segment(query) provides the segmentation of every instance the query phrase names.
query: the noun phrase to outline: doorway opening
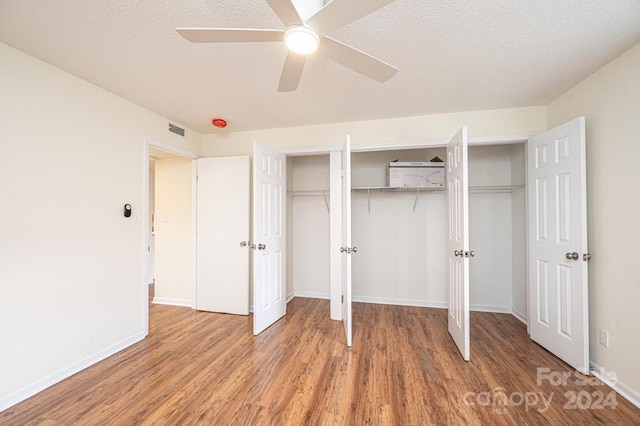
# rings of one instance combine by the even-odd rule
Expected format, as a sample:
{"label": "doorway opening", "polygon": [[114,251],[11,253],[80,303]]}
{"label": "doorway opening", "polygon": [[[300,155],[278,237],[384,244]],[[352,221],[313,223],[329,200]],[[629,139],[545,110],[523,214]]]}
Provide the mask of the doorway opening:
{"label": "doorway opening", "polygon": [[155,303],[193,307],[195,288],[195,164],[196,154],[155,140],[146,139],[144,144],[143,165],[143,245],[143,322],[145,334],[149,334],[149,303]]}

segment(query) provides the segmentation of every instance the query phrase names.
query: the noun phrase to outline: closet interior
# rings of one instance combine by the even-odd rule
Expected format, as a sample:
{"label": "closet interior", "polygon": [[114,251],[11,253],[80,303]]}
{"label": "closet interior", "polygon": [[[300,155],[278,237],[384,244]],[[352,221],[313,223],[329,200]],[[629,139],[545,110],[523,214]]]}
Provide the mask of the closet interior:
{"label": "closet interior", "polygon": [[[429,161],[436,157],[446,160],[446,147],[430,148],[352,152],[352,242],[359,250],[353,257],[352,285],[353,301],[364,302],[437,307],[448,307],[448,289],[446,244],[447,222],[447,189],[417,188],[385,189],[385,166],[392,161]],[[527,318],[526,273],[525,144],[469,146],[469,211],[470,247],[477,255],[470,261],[470,310],[512,313],[524,322]],[[329,154],[288,157],[288,262],[287,279],[289,296],[330,298],[329,254],[329,181],[330,177]]]}

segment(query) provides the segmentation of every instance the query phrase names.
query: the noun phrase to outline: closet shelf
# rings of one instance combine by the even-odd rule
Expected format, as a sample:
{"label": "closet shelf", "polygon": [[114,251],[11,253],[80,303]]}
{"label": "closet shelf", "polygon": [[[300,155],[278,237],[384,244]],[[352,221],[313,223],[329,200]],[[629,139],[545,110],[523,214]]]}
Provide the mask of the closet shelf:
{"label": "closet shelf", "polygon": [[327,195],[331,192],[327,189],[325,190],[299,190],[289,191],[287,192],[295,196],[320,196]]}
{"label": "closet shelf", "polygon": [[[400,193],[407,192],[412,193],[421,192],[446,192],[446,188],[430,187],[352,187],[352,193]],[[522,184],[518,185],[470,185],[468,189],[472,192],[510,192],[519,189],[524,189],[525,185]],[[290,191],[293,195],[300,196],[320,196],[329,194],[329,189],[324,190],[314,190]]]}
{"label": "closet shelf", "polygon": [[424,192],[428,191],[433,192],[433,191],[440,192],[446,191],[445,187],[353,187],[351,192],[360,193],[366,193],[389,192],[418,192],[416,191]]}
{"label": "closet shelf", "polygon": [[[354,187],[351,192],[360,193],[397,192],[409,192],[413,193],[418,192],[445,192],[448,190],[444,187],[440,188],[436,187]],[[517,189],[524,189],[526,185],[470,185],[468,189],[472,192],[510,192]]]}
{"label": "closet shelf", "polygon": [[472,192],[511,192],[514,190],[525,189],[525,184],[519,184],[517,185],[480,185],[476,186],[470,185],[469,187],[469,191]]}

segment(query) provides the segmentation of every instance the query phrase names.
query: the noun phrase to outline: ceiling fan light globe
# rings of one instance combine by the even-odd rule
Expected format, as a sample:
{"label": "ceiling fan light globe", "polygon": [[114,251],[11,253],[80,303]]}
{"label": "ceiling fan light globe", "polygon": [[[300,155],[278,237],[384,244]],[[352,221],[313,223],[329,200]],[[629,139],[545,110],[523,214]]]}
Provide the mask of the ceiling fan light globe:
{"label": "ceiling fan light globe", "polygon": [[290,51],[300,54],[309,54],[314,52],[317,50],[319,42],[319,37],[312,29],[302,26],[296,26],[288,29],[285,33],[284,38],[285,44]]}

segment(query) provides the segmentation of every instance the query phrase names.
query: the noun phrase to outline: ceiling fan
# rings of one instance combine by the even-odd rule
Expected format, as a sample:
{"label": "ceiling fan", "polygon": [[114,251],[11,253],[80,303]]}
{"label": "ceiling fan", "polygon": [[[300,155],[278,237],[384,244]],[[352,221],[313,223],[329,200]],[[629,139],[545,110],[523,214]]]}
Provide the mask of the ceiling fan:
{"label": "ceiling fan", "polygon": [[307,55],[315,51],[359,73],[379,82],[384,82],[394,76],[398,69],[370,55],[327,36],[331,32],[370,13],[396,0],[331,0],[307,19],[302,19],[291,0],[265,0],[287,28],[283,30],[238,28],[176,28],[177,32],[188,41],[196,43],[247,42],[273,42],[284,41],[289,50],[283,68],[278,88],[279,92],[291,92],[297,89],[303,70]]}

